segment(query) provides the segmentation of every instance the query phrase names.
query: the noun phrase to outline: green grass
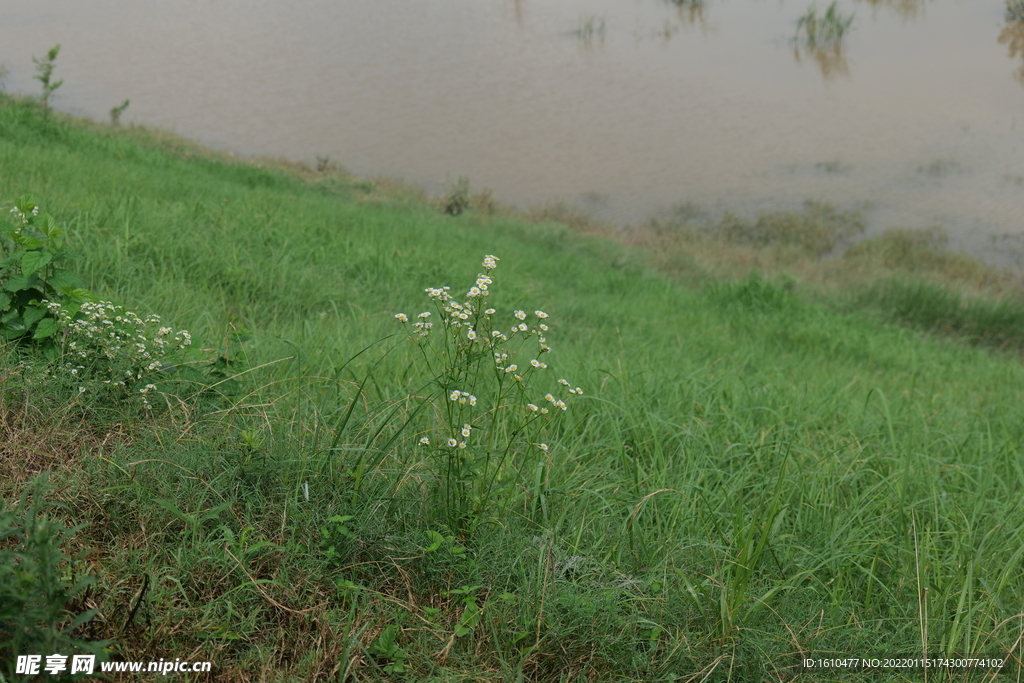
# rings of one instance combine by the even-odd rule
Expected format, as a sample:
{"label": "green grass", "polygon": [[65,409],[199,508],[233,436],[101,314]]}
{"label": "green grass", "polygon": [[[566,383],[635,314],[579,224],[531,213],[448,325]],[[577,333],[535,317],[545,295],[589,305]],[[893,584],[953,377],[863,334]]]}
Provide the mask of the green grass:
{"label": "green grass", "polygon": [[853,16],[844,16],[841,11],[837,9],[837,2],[833,1],[823,14],[819,15],[817,6],[813,4],[798,20],[796,30],[798,40],[802,30],[804,44],[811,49],[837,49],[841,47],[844,36],[849,32],[853,21]]}
{"label": "green grass", "polygon": [[[800,672],[801,656],[857,657],[1019,654],[1024,587],[1023,369],[986,330],[1020,332],[1019,307],[976,304],[907,283],[840,299],[822,298],[790,279],[756,275],[687,285],[652,268],[657,256],[545,222],[467,210],[455,218],[410,195],[341,175],[302,173],[238,163],[144,130],[83,124],[5,98],[0,104],[0,198],[30,193],[65,224],[90,289],[191,331],[205,348],[218,349],[234,328],[253,332],[245,357],[252,370],[227,400],[171,404],[152,419],[139,419],[26,380],[15,349],[5,348],[0,414],[3,509],[24,510],[22,494],[36,470],[50,470],[51,517],[79,530],[63,542],[70,572],[97,578],[71,612],[99,609],[85,636],[112,640],[116,657],[132,660],[186,657],[214,662],[217,680],[628,681],[921,680],[921,671]],[[425,287],[471,283],[483,253],[501,257],[492,304],[501,311],[530,304],[551,314],[552,366],[587,392],[555,426],[547,459],[489,509],[486,524],[462,536],[452,532],[430,497],[436,474],[417,448],[413,396],[424,386],[416,353],[395,338],[394,312],[416,313]],[[768,220],[788,246],[828,251],[821,225],[851,226],[838,212],[810,213],[811,243],[793,237],[794,218]],[[747,245],[758,240],[751,224],[737,220],[734,237]],[[928,680],[982,680],[933,672]]]}

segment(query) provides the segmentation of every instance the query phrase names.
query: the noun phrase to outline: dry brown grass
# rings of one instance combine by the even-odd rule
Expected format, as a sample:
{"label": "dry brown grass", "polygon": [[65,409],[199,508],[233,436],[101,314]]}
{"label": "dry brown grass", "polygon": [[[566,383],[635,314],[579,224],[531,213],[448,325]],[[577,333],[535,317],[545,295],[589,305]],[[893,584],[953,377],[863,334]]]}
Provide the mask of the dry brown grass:
{"label": "dry brown grass", "polygon": [[67,409],[46,413],[35,404],[25,401],[13,401],[0,394],[0,478],[8,482],[23,482],[43,470],[56,470],[73,465],[80,458],[101,455],[129,441],[129,436],[121,423],[99,430]]}

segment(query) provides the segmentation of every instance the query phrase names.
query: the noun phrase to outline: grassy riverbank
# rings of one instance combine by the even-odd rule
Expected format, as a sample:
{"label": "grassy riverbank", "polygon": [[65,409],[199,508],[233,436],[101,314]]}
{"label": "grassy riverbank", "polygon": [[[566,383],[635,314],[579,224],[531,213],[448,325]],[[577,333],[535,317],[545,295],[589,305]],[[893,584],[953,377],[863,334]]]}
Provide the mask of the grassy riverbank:
{"label": "grassy riverbank", "polygon": [[[65,607],[57,622],[97,609],[73,634],[81,641],[109,640],[110,659],[212,661],[215,672],[181,680],[653,681],[922,680],[920,670],[802,671],[803,657],[1019,656],[1024,625],[1023,374],[1019,355],[1024,329],[1020,301],[978,293],[1013,281],[916,239],[893,236],[863,244],[831,268],[855,273],[841,289],[819,286],[813,276],[742,275],[744,262],[795,270],[791,244],[751,245],[740,228],[725,241],[698,231],[649,230],[618,241],[501,213],[448,216],[410,190],[334,174],[238,163],[163,135],[77,122],[6,98],[0,101],[0,198],[30,194],[65,227],[84,284],[94,293],[193,332],[197,366],[209,384],[244,373],[195,397],[179,399],[169,383],[148,413],[135,398],[101,399],[59,379],[41,381],[42,361],[7,345],[0,368],[0,486],[8,529],[35,529],[39,511],[75,530],[61,546],[71,562],[45,570],[52,534],[12,534],[1,548],[21,553],[22,594]],[[514,309],[546,311],[549,370],[526,376],[536,396],[559,391],[558,377],[580,386],[537,439],[527,438],[503,373],[436,375],[393,314],[432,310],[423,288],[447,285],[461,302],[487,253],[499,257],[490,299],[498,331],[518,323]],[[474,377],[481,405],[457,416],[489,439],[446,451],[450,390]],[[43,587],[92,575],[95,583],[63,600],[43,597]],[[952,264],[971,298],[941,285]],[[981,668],[971,675],[929,672],[929,680],[983,680]],[[0,672],[12,679],[14,653],[1,650]]]}

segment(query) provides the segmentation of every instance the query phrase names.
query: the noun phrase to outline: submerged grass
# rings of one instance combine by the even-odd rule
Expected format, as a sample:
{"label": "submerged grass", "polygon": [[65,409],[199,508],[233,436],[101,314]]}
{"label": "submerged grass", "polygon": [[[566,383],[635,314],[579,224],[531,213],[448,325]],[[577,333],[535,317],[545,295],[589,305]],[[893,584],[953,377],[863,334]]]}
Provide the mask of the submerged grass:
{"label": "submerged grass", "polygon": [[803,34],[803,42],[809,49],[836,49],[840,47],[844,37],[850,30],[853,20],[853,16],[844,16],[837,6],[837,2],[833,1],[828,7],[823,14],[819,15],[817,6],[813,4],[797,21],[796,34],[798,41]]}
{"label": "submerged grass", "polygon": [[[99,610],[78,635],[111,640],[111,658],[210,660],[216,672],[201,680],[646,681],[880,680],[878,670],[801,669],[805,657],[1018,656],[1024,609],[1022,429],[1024,372],[1016,358],[909,331],[897,321],[1008,349],[1021,332],[1021,310],[938,293],[919,282],[956,265],[934,245],[901,235],[861,243],[830,263],[853,270],[932,252],[912,278],[844,298],[814,297],[798,278],[773,275],[712,278],[722,263],[700,260],[732,248],[736,275],[744,258],[813,263],[862,228],[856,216],[820,205],[751,222],[730,216],[713,231],[680,227],[699,224],[693,210],[629,236],[633,249],[559,225],[469,209],[457,218],[381,185],[241,164],[135,128],[105,129],[37,111],[7,98],[0,100],[0,197],[30,192],[65,223],[89,287],[103,297],[131,302],[193,332],[197,346],[228,349],[231,329],[249,329],[248,372],[227,400],[169,404],[141,421],[59,397],[46,384],[25,382],[17,350],[6,347],[2,366],[4,434],[19,446],[4,449],[3,510],[20,509],[25,484],[41,466],[50,470],[51,517],[79,530],[61,543],[69,571],[97,577],[87,595],[65,606],[62,625],[86,608]],[[442,475],[418,445],[419,359],[412,347],[396,346],[394,313],[413,305],[424,289],[471,278],[485,252],[500,255],[503,285],[491,305],[506,312],[529,301],[552,315],[553,363],[578,369],[572,379],[587,391],[553,429],[548,452],[472,531],[453,530],[431,496]],[[981,680],[980,674],[932,671],[928,680]],[[885,680],[919,680],[922,671],[886,669]]]}

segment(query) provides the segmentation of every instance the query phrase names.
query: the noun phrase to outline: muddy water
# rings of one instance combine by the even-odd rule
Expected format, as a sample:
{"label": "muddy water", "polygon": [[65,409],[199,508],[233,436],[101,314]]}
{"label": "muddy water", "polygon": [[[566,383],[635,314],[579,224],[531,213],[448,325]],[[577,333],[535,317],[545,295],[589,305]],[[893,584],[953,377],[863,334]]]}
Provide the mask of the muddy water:
{"label": "muddy water", "polygon": [[[679,8],[664,0],[196,0],[3,0],[0,24],[0,62],[8,68],[7,91],[36,92],[31,58],[62,42],[56,75],[67,79],[53,101],[58,108],[102,120],[113,105],[132,99],[122,121],[159,126],[238,153],[280,156],[312,162],[325,155],[357,174],[399,176],[439,193],[447,176],[468,175],[474,188],[491,187],[496,198],[526,207],[557,199],[584,205],[607,218],[632,222],[679,202],[743,212],[795,207],[807,198],[866,208],[871,228],[943,226],[963,247],[991,258],[1016,253],[1024,227],[1024,27],[1005,23],[1003,0],[840,0],[839,7],[856,15],[841,54],[808,52],[791,44],[795,24],[811,0],[709,0],[699,12]],[[589,39],[577,35],[588,24],[596,30]]]}

